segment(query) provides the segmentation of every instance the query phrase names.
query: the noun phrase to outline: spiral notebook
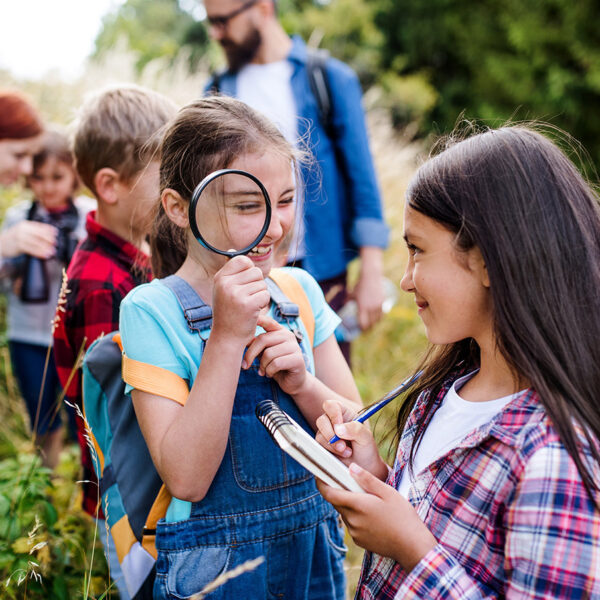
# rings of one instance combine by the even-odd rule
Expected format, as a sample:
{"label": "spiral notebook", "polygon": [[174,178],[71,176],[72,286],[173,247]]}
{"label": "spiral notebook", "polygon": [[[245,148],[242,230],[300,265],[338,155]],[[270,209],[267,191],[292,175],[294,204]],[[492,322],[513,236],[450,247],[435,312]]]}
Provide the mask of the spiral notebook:
{"label": "spiral notebook", "polygon": [[364,491],[352,477],[347,467],[337,458],[323,447],[283,410],[271,400],[263,400],[256,407],[256,416],[266,428],[277,445],[284,451],[317,477],[332,487],[357,492]]}

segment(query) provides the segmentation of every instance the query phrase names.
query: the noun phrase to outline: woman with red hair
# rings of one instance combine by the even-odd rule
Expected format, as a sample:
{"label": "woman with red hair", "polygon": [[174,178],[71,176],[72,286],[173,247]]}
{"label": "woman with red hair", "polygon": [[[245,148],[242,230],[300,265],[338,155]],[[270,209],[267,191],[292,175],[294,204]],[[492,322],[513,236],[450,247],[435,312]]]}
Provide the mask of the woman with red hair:
{"label": "woman with red hair", "polygon": [[[42,149],[44,138],[44,127],[38,111],[24,95],[14,90],[0,90],[0,187],[14,184],[23,176],[29,176],[33,169],[33,156]],[[10,228],[0,232],[0,270],[3,265],[2,261],[26,253],[39,258],[47,258],[54,253],[56,241],[56,228],[46,224],[25,220]]]}
{"label": "woman with red hair", "polygon": [[17,182],[21,175],[27,175],[31,173],[32,165],[32,156],[37,150],[40,144],[43,127],[41,119],[37,111],[27,99],[18,92],[8,90],[0,92],[0,185],[9,185]]}

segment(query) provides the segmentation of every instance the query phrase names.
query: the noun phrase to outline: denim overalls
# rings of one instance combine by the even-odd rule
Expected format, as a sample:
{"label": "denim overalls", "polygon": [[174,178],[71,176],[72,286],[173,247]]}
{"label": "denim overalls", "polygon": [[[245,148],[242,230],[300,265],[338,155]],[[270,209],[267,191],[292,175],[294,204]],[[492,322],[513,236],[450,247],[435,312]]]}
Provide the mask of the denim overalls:
{"label": "denim overalls", "polygon": [[[157,525],[156,546],[158,551],[154,598],[182,599],[195,594],[221,574],[249,560],[264,557],[264,561],[255,569],[231,579],[206,597],[212,600],[288,599],[293,600],[342,600],[345,596],[343,561],[346,549],[337,513],[320,495],[311,474],[277,447],[255,415],[255,404],[268,397],[276,402],[309,432],[313,433],[290,396],[283,392],[274,380],[258,375],[258,361],[247,370],[241,370],[233,409],[227,449],[207,495],[199,502],[192,503],[190,519],[172,523],[161,520]],[[177,295],[190,328],[200,334],[204,342],[212,323],[211,310],[185,281],[175,276],[163,280]],[[267,280],[272,299],[276,306],[276,320],[297,331],[298,307],[288,300],[271,280]]]}

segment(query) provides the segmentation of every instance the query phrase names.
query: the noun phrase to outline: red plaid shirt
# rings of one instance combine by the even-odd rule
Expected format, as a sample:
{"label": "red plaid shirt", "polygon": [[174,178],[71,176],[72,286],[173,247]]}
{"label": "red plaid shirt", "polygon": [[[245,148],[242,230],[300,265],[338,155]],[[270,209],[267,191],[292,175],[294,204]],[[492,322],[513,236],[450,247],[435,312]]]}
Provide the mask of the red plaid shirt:
{"label": "red plaid shirt", "polygon": [[[417,474],[408,498],[439,543],[408,573],[391,559],[366,552],[356,597],[364,600],[412,598],[467,600],[497,599],[600,598],[600,512],[589,499],[578,472],[534,391],[527,390],[514,399],[490,422],[474,430],[454,449]],[[417,423],[423,419],[427,391],[419,398],[402,435],[394,467],[387,483],[397,488],[407,462]],[[588,444],[580,431],[581,454],[591,468],[596,482],[600,482],[600,466],[593,461]],[[452,382],[448,381],[436,398],[436,408],[440,405]]]}
{"label": "red plaid shirt", "polygon": [[[148,257],[133,245],[100,225],[95,219],[96,212],[88,213],[86,224],[87,236],[76,250],[67,270],[68,279],[65,312],[58,312],[60,320],[54,332],[54,353],[57,370],[62,385],[66,390],[66,400],[82,408],[81,369],[72,376],[72,371],[81,348],[87,349],[97,337],[118,329],[120,303],[132,288],[150,279]],[[83,510],[95,516],[99,507],[98,486],[89,449],[84,435],[85,429],[82,420],[78,418],[78,434],[83,470]],[[71,383],[66,387],[71,376]]]}

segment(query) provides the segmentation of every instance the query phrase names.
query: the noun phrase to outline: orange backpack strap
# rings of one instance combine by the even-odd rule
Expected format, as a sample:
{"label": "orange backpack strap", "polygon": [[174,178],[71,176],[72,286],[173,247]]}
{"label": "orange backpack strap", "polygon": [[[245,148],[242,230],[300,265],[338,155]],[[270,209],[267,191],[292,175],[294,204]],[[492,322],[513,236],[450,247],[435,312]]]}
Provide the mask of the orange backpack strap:
{"label": "orange backpack strap", "polygon": [[270,271],[269,276],[277,285],[280,289],[290,301],[298,305],[300,318],[306,329],[309,339],[311,349],[314,344],[315,320],[313,310],[307,295],[301,284],[289,273],[281,269],[275,268]]}
{"label": "orange backpack strap", "polygon": [[[183,406],[187,400],[189,393],[189,389],[188,384],[185,380],[169,370],[132,359],[126,356],[123,351],[122,358],[122,376],[124,381],[135,389],[167,398],[173,400]],[[116,334],[113,339],[122,349],[122,345],[120,335]]]}
{"label": "orange backpack strap", "polygon": [[157,522],[166,515],[167,510],[172,498],[164,484],[163,484],[149,512],[143,532],[142,543],[143,548],[148,552],[156,559],[157,557],[157,551],[155,546],[156,528]]}

